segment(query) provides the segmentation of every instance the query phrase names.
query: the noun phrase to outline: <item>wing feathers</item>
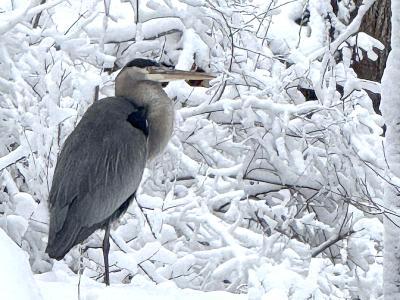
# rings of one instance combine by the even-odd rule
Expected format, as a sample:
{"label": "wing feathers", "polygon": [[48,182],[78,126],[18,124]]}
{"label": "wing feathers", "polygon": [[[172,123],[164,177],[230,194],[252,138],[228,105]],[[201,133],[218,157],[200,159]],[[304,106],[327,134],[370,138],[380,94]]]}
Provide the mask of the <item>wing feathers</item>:
{"label": "wing feathers", "polygon": [[53,258],[63,257],[74,245],[81,242],[97,229],[107,223],[112,216],[117,217],[114,213],[118,211],[135,192],[139,185],[146,162],[147,144],[145,112],[135,107],[128,101],[121,98],[106,98],[95,103],[89,108],[78,125],[65,142],[59,157],[53,179],[53,183],[49,198],[50,208],[50,223],[49,242],[46,251]]}

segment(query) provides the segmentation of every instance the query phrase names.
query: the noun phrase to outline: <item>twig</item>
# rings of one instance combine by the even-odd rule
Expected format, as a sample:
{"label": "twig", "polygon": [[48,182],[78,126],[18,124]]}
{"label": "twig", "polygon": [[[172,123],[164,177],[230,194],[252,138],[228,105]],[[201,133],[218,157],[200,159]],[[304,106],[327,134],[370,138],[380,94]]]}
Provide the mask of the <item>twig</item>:
{"label": "twig", "polygon": [[[40,11],[36,16],[34,21],[33,28],[36,29],[38,25],[40,17],[41,17],[42,11]],[[47,1],[46,0],[42,0],[40,4],[42,5],[43,4]]]}

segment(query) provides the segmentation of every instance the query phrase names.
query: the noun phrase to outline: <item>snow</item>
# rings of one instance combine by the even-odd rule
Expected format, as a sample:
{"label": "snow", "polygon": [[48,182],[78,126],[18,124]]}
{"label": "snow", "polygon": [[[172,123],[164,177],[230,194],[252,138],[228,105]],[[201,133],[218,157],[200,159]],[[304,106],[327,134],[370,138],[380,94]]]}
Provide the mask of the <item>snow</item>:
{"label": "snow", "polygon": [[[393,216],[391,199],[396,199],[396,191],[384,190],[384,182],[398,183],[397,132],[396,70],[389,70],[382,85],[359,78],[352,68],[354,52],[368,51],[363,59],[375,59],[383,44],[366,34],[356,32],[364,14],[374,1],[366,0],[350,24],[348,1],[340,1],[340,11],[336,17],[329,0],[270,1],[160,0],[141,1],[137,16],[135,1],[104,1],[90,0],[48,1],[42,5],[36,0],[29,5],[21,0],[0,4],[0,59],[6,66],[0,69],[0,211],[1,253],[6,259],[0,275],[8,284],[8,289],[32,294],[19,299],[55,299],[77,299],[79,280],[81,299],[180,299],[187,296],[196,299],[377,299],[382,296],[383,214]],[[90,248],[81,254],[77,245],[61,262],[51,260],[45,253],[49,218],[47,199],[58,154],[65,140],[99,93],[99,99],[114,95],[115,70],[136,57],[149,58],[184,70],[201,69],[217,77],[202,86],[191,86],[184,81],[171,82],[164,90],[174,102],[176,114],[175,131],[163,155],[148,163],[137,196],[125,214],[112,225],[110,254],[111,287],[103,285],[102,230],[97,231],[83,244]],[[379,93],[390,99],[384,111],[385,119],[376,114],[366,90]],[[310,15],[309,22],[299,27],[298,20],[306,13]],[[32,25],[39,11],[43,11],[36,29]],[[399,242],[395,239],[385,246],[395,250]],[[380,136],[385,122],[388,127],[385,137]],[[77,275],[79,265],[84,267],[82,278]],[[382,207],[385,192],[390,205]],[[386,230],[397,237],[395,226]]]}
{"label": "snow", "polygon": [[28,148],[23,146],[19,146],[17,149],[4,156],[0,158],[0,170],[4,169],[5,168],[15,162],[26,156],[29,152]]}
{"label": "snow", "polygon": [[[185,300],[189,298],[195,300],[199,299],[222,300],[248,299],[245,295],[233,295],[226,292],[209,292],[205,293],[188,289],[180,289],[170,282],[162,283],[157,285],[142,278],[133,279],[131,284],[127,285],[112,285],[108,287],[95,281],[85,278],[83,278],[80,284],[81,292],[81,299],[92,300],[108,300],[115,299],[126,300],[134,298],[146,300],[158,299],[175,300]],[[78,278],[74,278],[71,282],[50,282],[40,279],[41,275],[37,275],[36,278],[38,285],[42,291],[44,300],[51,300],[56,299],[58,300],[77,299],[78,289]],[[57,277],[62,275],[57,273]]]}
{"label": "snow", "polygon": [[[190,298],[193,299],[227,299],[232,300],[247,299],[246,295],[235,295],[225,292],[204,292],[187,289],[181,289],[171,282],[156,284],[141,276],[135,276],[130,284],[113,284],[107,287],[103,284],[82,276],[80,280],[80,290],[81,299],[92,300],[123,299],[132,299],[132,297],[143,299],[175,299],[177,300]],[[36,283],[42,291],[44,300],[58,299],[59,300],[77,298],[78,290],[79,279],[78,275],[72,276],[65,271],[66,266],[58,266],[55,264],[53,271],[45,274],[35,275]]]}
{"label": "snow", "polygon": [[0,272],[0,287],[2,299],[13,300],[27,299],[36,300],[40,300],[44,299],[32,273],[29,263],[27,253],[18,247],[0,227],[0,263],[1,267]]}
{"label": "snow", "polygon": [[247,299],[246,295],[236,295],[219,291],[206,293],[189,289],[181,289],[171,282],[156,284],[148,279],[139,275],[133,278],[131,284],[113,284],[108,287],[85,276],[80,277],[71,272],[63,262],[55,262],[52,271],[34,276],[30,268],[27,253],[18,247],[7,235],[1,228],[0,231],[0,244],[2,245],[0,249],[0,286],[2,299],[13,300],[29,299],[30,300],[61,300],[73,299],[77,298],[79,284],[81,299],[92,300],[123,299],[132,299],[132,297],[143,299],[170,299],[183,300],[189,298],[194,300],[199,299],[232,300]]}
{"label": "snow", "polygon": [[[388,168],[397,178],[400,176],[399,161],[399,153],[398,151],[400,143],[399,136],[399,104],[398,97],[400,89],[399,81],[400,77],[399,74],[400,62],[399,58],[400,52],[400,37],[399,33],[400,27],[400,23],[398,18],[391,19],[392,30],[391,45],[392,49],[389,55],[385,71],[382,80],[382,115],[385,119],[387,127],[385,145],[385,152],[387,160]],[[399,280],[399,275],[397,271],[399,268],[399,242],[398,238],[399,233],[399,229],[397,225],[398,220],[397,216],[384,218],[384,228],[385,238],[384,245],[385,249],[384,254],[384,283],[383,287],[386,300],[394,300],[399,298],[400,294],[396,284]],[[384,204],[389,210],[399,211],[399,195],[396,187],[387,182],[385,186]],[[391,5],[393,16],[397,16],[400,11],[400,7],[399,2],[394,1]]]}

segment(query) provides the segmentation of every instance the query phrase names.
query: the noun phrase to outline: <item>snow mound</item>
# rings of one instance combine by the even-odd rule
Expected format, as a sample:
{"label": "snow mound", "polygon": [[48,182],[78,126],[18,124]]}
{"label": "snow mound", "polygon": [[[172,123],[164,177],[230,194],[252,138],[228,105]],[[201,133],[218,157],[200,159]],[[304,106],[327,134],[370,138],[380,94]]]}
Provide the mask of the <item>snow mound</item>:
{"label": "snow mound", "polygon": [[14,300],[28,299],[31,300],[42,300],[43,298],[36,282],[33,276],[29,263],[27,253],[18,247],[10,237],[0,227],[0,263],[1,267],[0,272],[0,283],[1,299]]}

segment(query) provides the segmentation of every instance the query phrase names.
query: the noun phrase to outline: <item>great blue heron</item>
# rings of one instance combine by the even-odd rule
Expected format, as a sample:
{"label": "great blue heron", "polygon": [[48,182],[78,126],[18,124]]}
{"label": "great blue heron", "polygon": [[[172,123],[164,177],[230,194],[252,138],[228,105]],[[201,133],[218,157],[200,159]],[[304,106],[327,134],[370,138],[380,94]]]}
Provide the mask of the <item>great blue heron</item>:
{"label": "great blue heron", "polygon": [[103,248],[105,270],[104,281],[109,286],[109,267],[108,262],[110,223],[120,217],[126,210],[134,197],[142,177],[147,160],[153,158],[163,150],[172,135],[174,120],[173,102],[169,99],[159,83],[182,79],[193,79],[197,80],[214,78],[203,73],[165,69],[160,64],[144,59],[135,59],[126,65],[117,76],[115,82],[115,97],[109,97],[96,102],[88,109],[74,130],[65,141],[58,159],[49,196],[50,212],[50,223],[48,244],[46,250],[50,257],[60,260],[76,245],[82,242],[100,227],[105,229]]}

